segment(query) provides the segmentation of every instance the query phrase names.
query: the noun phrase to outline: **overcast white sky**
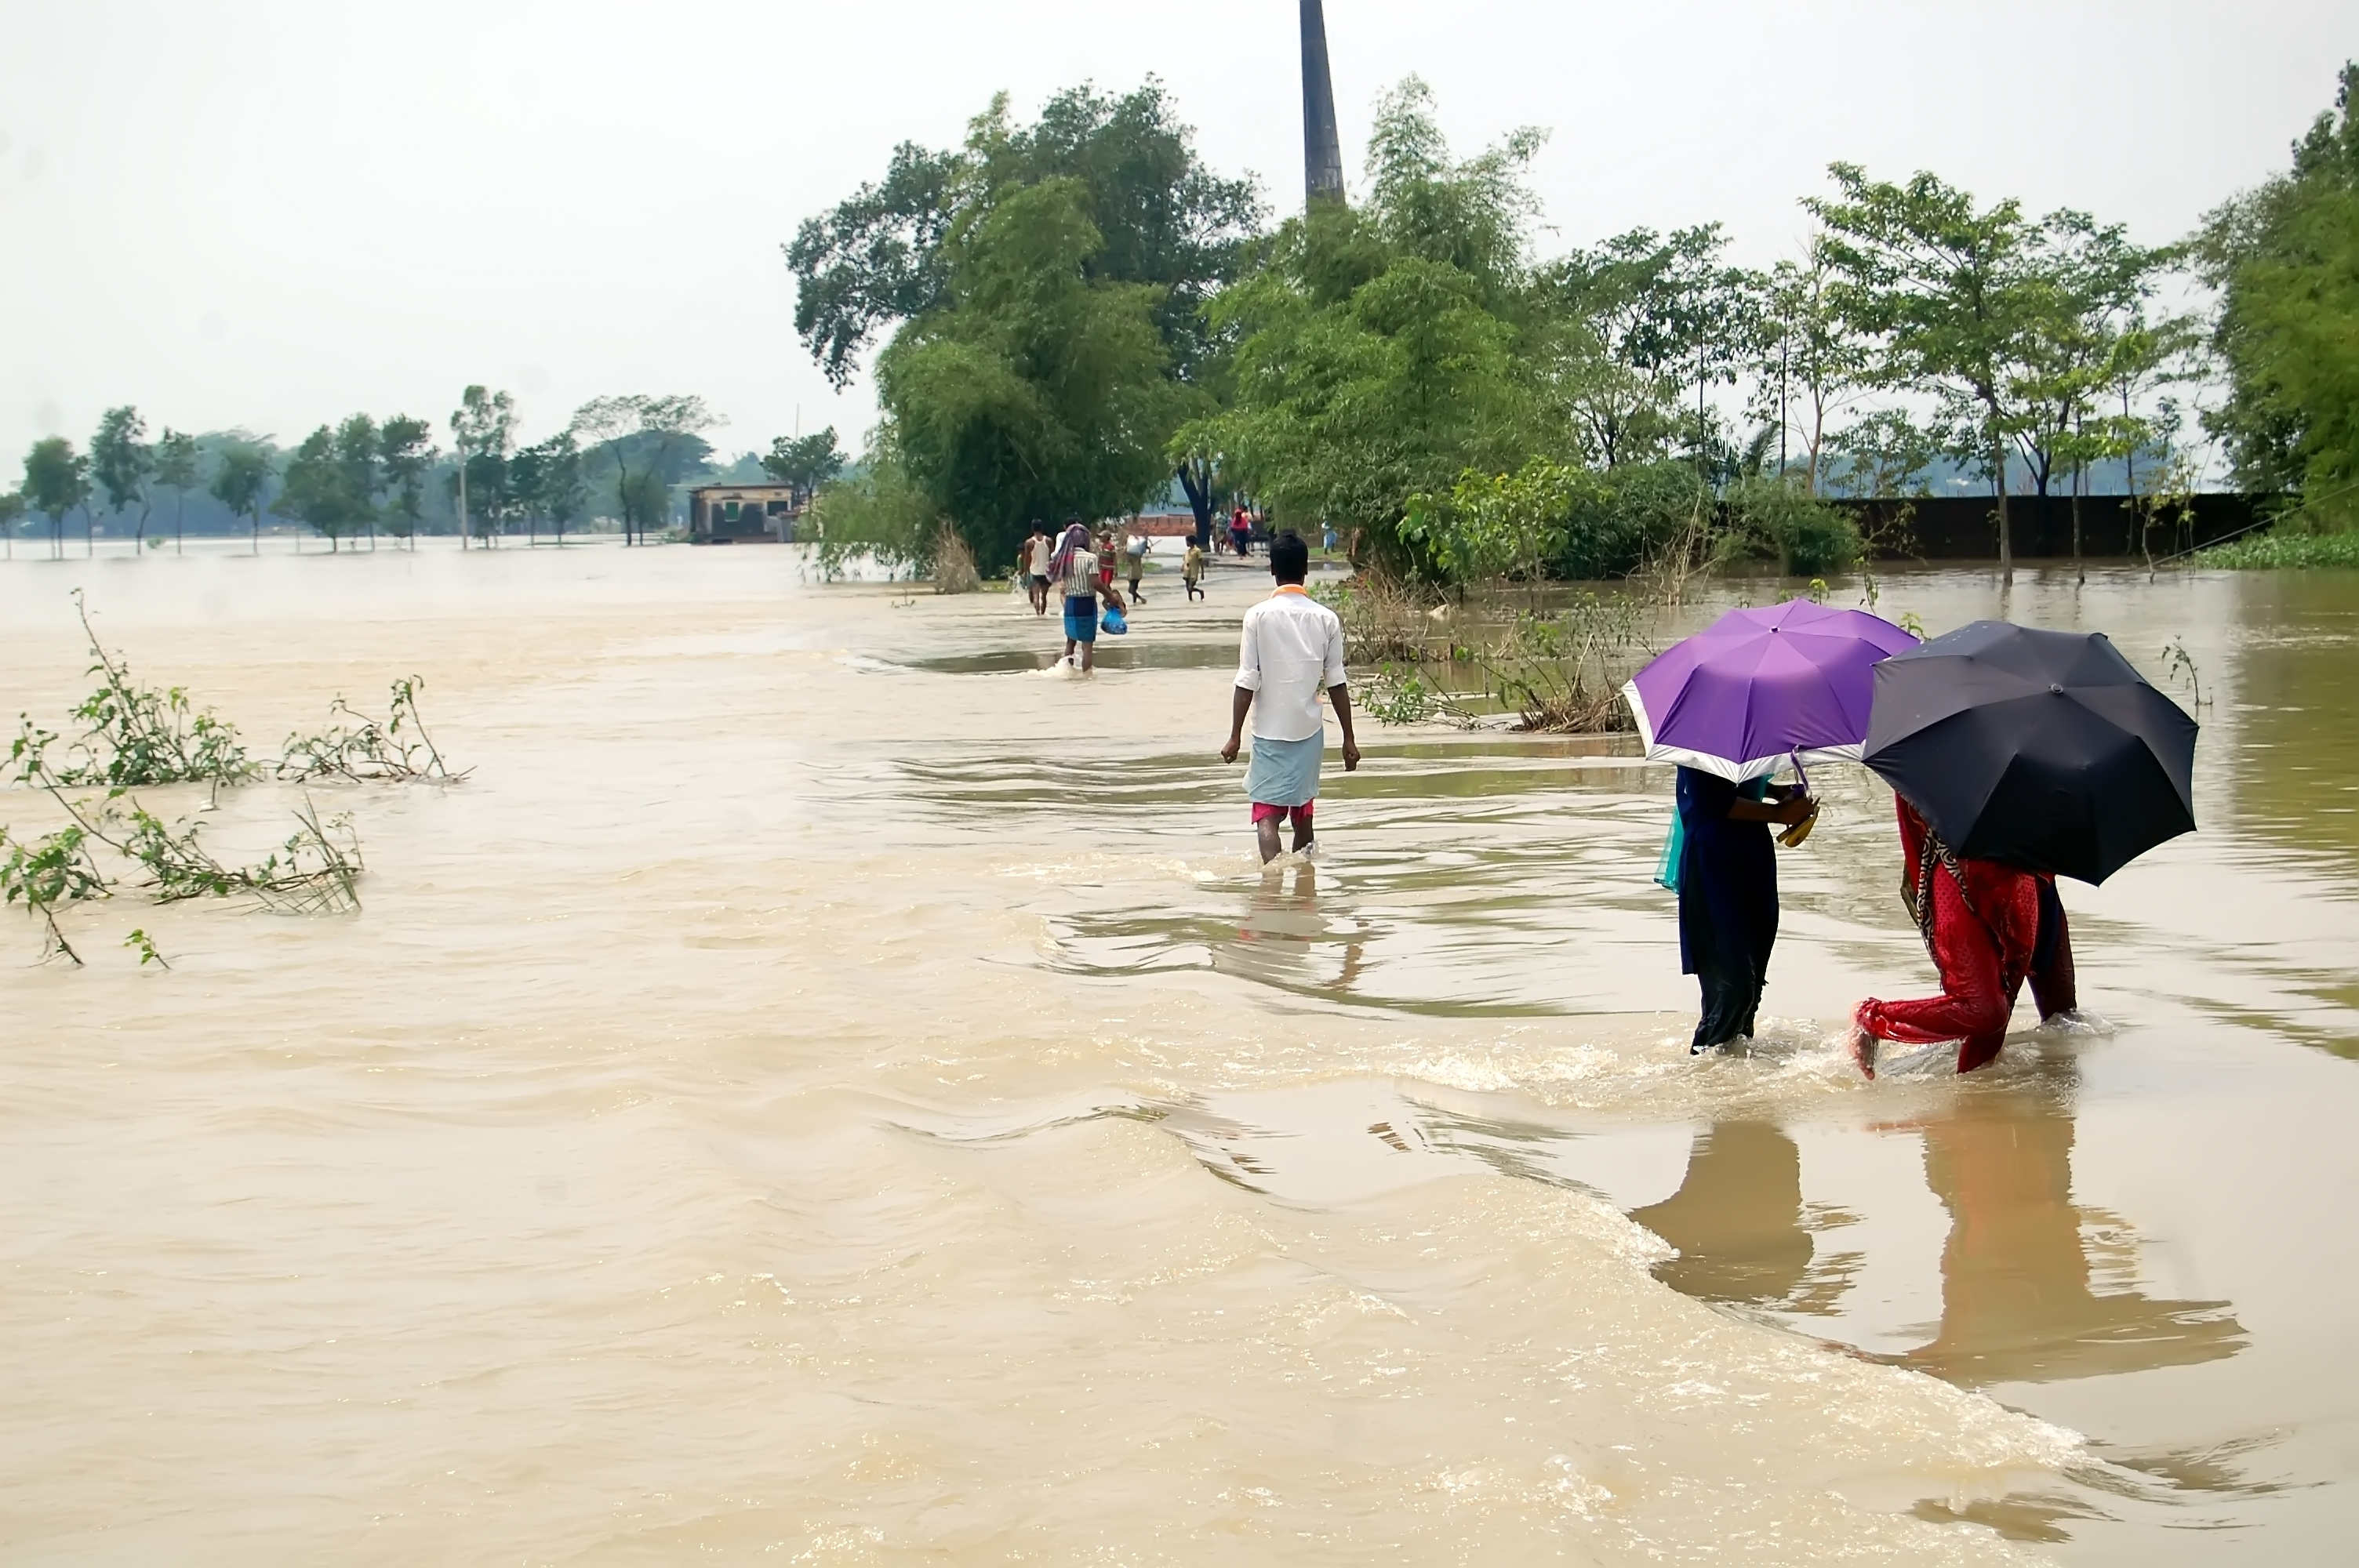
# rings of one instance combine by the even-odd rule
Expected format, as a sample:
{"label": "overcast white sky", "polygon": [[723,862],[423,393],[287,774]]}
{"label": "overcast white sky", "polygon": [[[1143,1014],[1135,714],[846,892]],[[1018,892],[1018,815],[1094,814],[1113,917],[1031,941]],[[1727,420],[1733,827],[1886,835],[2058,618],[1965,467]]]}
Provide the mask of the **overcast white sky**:
{"label": "overcast white sky", "polygon": [[[718,443],[731,452],[832,422],[853,445],[875,415],[867,386],[834,395],[791,336],[792,287],[778,249],[798,223],[876,173],[897,139],[948,146],[997,88],[1027,111],[1056,88],[1086,79],[1114,89],[1160,74],[1218,168],[1258,171],[1277,208],[1300,202],[1298,24],[1291,0],[1199,0],[1190,5],[871,0],[866,4],[477,0],[0,0],[0,477],[38,435],[86,437],[106,405],[136,402],[154,427],[246,427],[287,440],[353,410],[445,417],[470,380],[512,389],[535,439],[596,393],[699,392],[732,420]],[[2220,199],[2284,166],[2288,142],[2330,102],[2340,62],[2359,52],[2359,7],[2345,0],[1991,0],[1987,3],[1537,4],[1527,0],[1329,0],[1328,16],[1347,168],[1356,171],[1371,103],[1410,70],[1432,82],[1452,142],[1468,151],[1521,123],[1553,131],[1537,174],[1557,243],[1719,218],[1750,262],[1787,254],[1805,228],[1797,202],[1839,157],[1895,177],[1926,167],[1981,195],[2086,208],[2152,242],[2180,235]]]}

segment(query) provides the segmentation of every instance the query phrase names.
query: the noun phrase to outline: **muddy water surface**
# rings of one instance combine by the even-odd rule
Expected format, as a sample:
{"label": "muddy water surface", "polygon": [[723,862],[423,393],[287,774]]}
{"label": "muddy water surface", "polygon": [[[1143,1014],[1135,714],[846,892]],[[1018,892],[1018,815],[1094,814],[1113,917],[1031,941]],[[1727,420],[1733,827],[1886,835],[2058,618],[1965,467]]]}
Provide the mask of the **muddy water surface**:
{"label": "muddy water surface", "polygon": [[[415,670],[462,786],[313,792],[355,819],[370,865],[359,915],[315,922],[118,899],[68,917],[88,969],[46,965],[19,911],[0,921],[0,1231],[9,1363],[0,1412],[0,1556],[38,1562],[1245,1561],[2324,1561],[2359,1517],[2359,1379],[2347,1334],[2359,1262],[2340,1204],[2358,1185],[2359,578],[2027,579],[2008,596],[1972,573],[1883,579],[1879,606],[1940,629],[1982,614],[2105,630],[2158,680],[2176,640],[2202,681],[2198,833],[2093,889],[2069,885],[2089,1029],[2019,1032],[1995,1069],[1960,1083],[1928,1052],[1863,1085],[1828,1042],[1858,995],[1919,993],[1931,973],[1897,905],[1888,795],[1857,770],[1827,770],[1828,818],[1781,866],[1787,914],[1760,1042],[1743,1055],[1691,1064],[1669,905],[1649,883],[1670,782],[1613,742],[1392,730],[1325,793],[1319,862],[1256,868],[1234,770],[1218,763],[1230,645],[1254,579],[1218,572],[1205,605],[1157,593],[1093,680],[1046,671],[1057,633],[1004,595],[953,600],[803,581],[795,551],[586,550],[20,564],[0,574],[1,708],[56,717],[82,693],[73,585],[145,676],[187,685],[263,743]],[[267,784],[225,795],[206,832],[223,849],[269,844],[300,795]],[[5,792],[0,816],[23,834],[53,819],[38,797]],[[141,971],[119,942],[146,926],[176,967]]]}

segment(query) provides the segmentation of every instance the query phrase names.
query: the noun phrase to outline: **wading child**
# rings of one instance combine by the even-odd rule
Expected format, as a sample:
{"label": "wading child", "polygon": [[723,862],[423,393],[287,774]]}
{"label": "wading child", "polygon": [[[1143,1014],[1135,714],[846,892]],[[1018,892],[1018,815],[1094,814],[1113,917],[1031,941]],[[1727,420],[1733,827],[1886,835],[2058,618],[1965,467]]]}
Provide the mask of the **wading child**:
{"label": "wading child", "polygon": [[1205,567],[1205,556],[1200,546],[1191,538],[1183,557],[1182,568],[1183,584],[1190,600],[1204,598],[1201,581]]}
{"label": "wading child", "polygon": [[1245,613],[1233,699],[1232,730],[1221,753],[1223,762],[1235,761],[1249,713],[1253,720],[1253,741],[1245,783],[1262,860],[1266,864],[1279,854],[1279,820],[1291,820],[1294,852],[1306,851],[1314,840],[1313,815],[1323,749],[1323,725],[1317,697],[1326,690],[1341,728],[1345,771],[1354,771],[1360,762],[1344,672],[1343,631],[1336,613],[1309,597],[1303,586],[1309,565],[1309,546],[1289,529],[1269,543],[1269,560],[1276,591]]}

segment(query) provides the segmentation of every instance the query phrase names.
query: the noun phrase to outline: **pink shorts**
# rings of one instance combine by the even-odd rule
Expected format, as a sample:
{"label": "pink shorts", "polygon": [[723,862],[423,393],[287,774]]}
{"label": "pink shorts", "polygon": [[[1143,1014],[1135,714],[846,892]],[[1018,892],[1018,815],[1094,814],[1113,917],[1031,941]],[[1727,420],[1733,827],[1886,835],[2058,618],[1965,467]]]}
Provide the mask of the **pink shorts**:
{"label": "pink shorts", "polygon": [[1276,818],[1290,818],[1292,826],[1305,830],[1310,827],[1315,804],[1315,800],[1290,807],[1258,802],[1253,803],[1252,822],[1257,827],[1263,822]]}

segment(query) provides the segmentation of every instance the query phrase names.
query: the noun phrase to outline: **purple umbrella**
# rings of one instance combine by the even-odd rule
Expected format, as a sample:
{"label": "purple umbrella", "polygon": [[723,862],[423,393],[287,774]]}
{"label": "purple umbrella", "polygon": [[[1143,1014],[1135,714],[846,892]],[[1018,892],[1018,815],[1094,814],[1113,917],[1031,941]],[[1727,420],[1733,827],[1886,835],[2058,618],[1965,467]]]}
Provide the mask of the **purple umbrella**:
{"label": "purple umbrella", "polygon": [[1705,631],[1683,640],[1648,664],[1623,688],[1651,760],[1680,762],[1737,782],[1771,775],[1790,755],[1801,762],[1837,758],[1858,760],[1867,733],[1873,696],[1872,665],[1886,657],[1919,645],[1913,635],[1871,613],[1795,600],[1769,608],[1731,610]]}

